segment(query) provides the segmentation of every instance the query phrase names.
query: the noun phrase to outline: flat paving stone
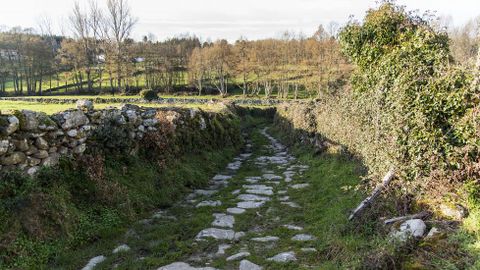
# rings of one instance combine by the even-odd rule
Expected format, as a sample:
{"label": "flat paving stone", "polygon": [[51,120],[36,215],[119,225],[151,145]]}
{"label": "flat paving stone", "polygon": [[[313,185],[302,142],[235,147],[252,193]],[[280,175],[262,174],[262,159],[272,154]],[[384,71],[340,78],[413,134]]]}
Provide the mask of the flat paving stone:
{"label": "flat paving stone", "polygon": [[81,269],[84,270],[90,270],[94,269],[97,265],[106,260],[106,257],[102,255],[101,255],[90,259],[86,266]]}
{"label": "flat paving stone", "polygon": [[227,208],[227,213],[232,214],[239,215],[237,214],[242,214],[247,210],[240,208],[236,208],[237,207],[233,208]]}
{"label": "flat paving stone", "polygon": [[120,245],[113,250],[112,253],[116,254],[117,253],[123,252],[127,252],[131,249],[128,245],[124,244],[123,244],[121,245]]}
{"label": "flat paving stone", "polygon": [[213,228],[203,229],[200,233],[197,234],[196,239],[211,238],[213,238],[219,240],[232,240],[237,239],[242,237],[246,234],[242,232],[236,232],[232,230],[224,229]]}
{"label": "flat paving stone", "polygon": [[281,238],[274,236],[266,236],[264,237],[260,237],[252,238],[251,241],[260,242],[275,242],[279,240]]}
{"label": "flat paving stone", "polygon": [[247,201],[237,202],[237,208],[250,209],[258,208],[264,205],[266,203],[263,201],[259,202]]}
{"label": "flat paving stone", "polygon": [[239,189],[232,191],[231,195],[232,193],[232,195],[236,195],[240,193],[242,191]]}
{"label": "flat paving stone", "polygon": [[287,228],[287,229],[299,231],[303,230],[303,227],[293,225],[287,224],[288,225],[283,225],[283,227]]}
{"label": "flat paving stone", "polygon": [[281,180],[282,178],[281,176],[273,174],[264,174],[263,177],[264,179],[269,180]]}
{"label": "flat paving stone", "polygon": [[300,207],[297,203],[293,202],[281,202],[281,204],[291,206],[289,207],[296,208],[300,208]]}
{"label": "flat paving stone", "polygon": [[198,267],[200,268],[190,266],[189,264],[181,262],[174,262],[176,263],[169,264],[169,265],[158,268],[157,270],[218,270],[218,269],[210,267]]}
{"label": "flat paving stone", "polygon": [[285,263],[298,260],[297,259],[295,253],[292,251],[288,251],[290,252],[286,252],[280,253],[272,257],[267,259],[267,260],[281,263]]}
{"label": "flat paving stone", "polygon": [[274,194],[273,191],[274,190],[268,190],[268,189],[266,190],[262,189],[258,190],[252,189],[247,189],[246,192],[251,194],[264,195],[270,196]]}
{"label": "flat paving stone", "polygon": [[241,252],[236,254],[235,254],[226,258],[226,261],[231,261],[240,260],[247,257],[251,255],[249,252]]}
{"label": "flat paving stone", "polygon": [[313,248],[301,248],[301,251],[306,253],[310,253],[317,252],[317,249]]}
{"label": "flat paving stone", "polygon": [[202,207],[210,206],[211,207],[221,206],[222,204],[222,202],[217,200],[218,201],[203,201],[196,205],[197,208]]}
{"label": "flat paving stone", "polygon": [[291,239],[291,240],[296,241],[311,241],[316,240],[316,237],[313,236],[308,234],[300,234],[293,236]]}
{"label": "flat paving stone", "polygon": [[277,200],[282,201],[286,201],[290,200],[290,197],[288,196],[285,196],[281,197]]}
{"label": "flat paving stone", "polygon": [[263,270],[263,267],[262,267],[251,262],[247,260],[243,260],[240,262],[239,269],[240,270]]}
{"label": "flat paving stone", "polygon": [[281,195],[287,194],[287,191],[285,190],[280,190],[276,192]]}
{"label": "flat paving stone", "polygon": [[233,216],[224,214],[214,214],[212,215],[216,218],[215,219],[212,223],[212,226],[229,228],[233,228],[234,227],[235,219]]}
{"label": "flat paving stone", "polygon": [[253,194],[242,194],[238,196],[237,199],[244,201],[270,201],[270,199],[269,197],[261,196]]}
{"label": "flat paving stone", "polygon": [[232,178],[232,176],[228,175],[216,174],[218,175],[215,175],[212,179],[212,180],[217,181],[221,181],[228,180]]}
{"label": "flat paving stone", "polygon": [[310,186],[310,184],[306,183],[304,184],[299,184],[291,185],[291,188],[296,189],[302,189]]}

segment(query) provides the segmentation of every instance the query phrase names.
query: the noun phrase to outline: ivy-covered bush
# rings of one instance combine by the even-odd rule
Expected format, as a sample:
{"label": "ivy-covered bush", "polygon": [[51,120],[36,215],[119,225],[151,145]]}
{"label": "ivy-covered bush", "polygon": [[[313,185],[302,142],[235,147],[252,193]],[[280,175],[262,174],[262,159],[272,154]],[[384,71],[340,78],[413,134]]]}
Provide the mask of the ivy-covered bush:
{"label": "ivy-covered bush", "polygon": [[296,129],[312,132],[345,146],[360,156],[368,168],[372,179],[379,179],[393,166],[396,170],[403,192],[420,195],[427,190],[429,195],[442,194],[457,187],[459,183],[477,177],[479,169],[477,158],[479,153],[478,82],[473,80],[477,71],[471,68],[456,66],[451,62],[448,35],[432,28],[428,19],[409,12],[389,2],[384,2],[379,8],[368,11],[363,22],[351,22],[340,32],[340,41],[343,52],[355,66],[349,87],[337,93],[323,95],[319,101],[311,104],[292,105],[279,109],[280,118],[288,118]]}
{"label": "ivy-covered bush", "polygon": [[152,101],[153,100],[158,99],[158,95],[154,90],[150,89],[147,89],[140,91],[140,93],[139,93],[141,97],[142,98],[148,101]]}

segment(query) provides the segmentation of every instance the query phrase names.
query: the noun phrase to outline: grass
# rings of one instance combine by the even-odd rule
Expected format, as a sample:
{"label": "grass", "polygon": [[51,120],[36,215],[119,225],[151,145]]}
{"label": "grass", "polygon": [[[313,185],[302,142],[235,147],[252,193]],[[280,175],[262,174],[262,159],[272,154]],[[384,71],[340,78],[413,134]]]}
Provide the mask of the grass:
{"label": "grass", "polygon": [[[83,173],[74,171],[70,166],[62,166],[59,170],[49,171],[38,179],[33,179],[31,183],[42,183],[49,180],[48,186],[34,188],[38,192],[43,193],[49,199],[40,203],[47,205],[45,213],[57,212],[54,208],[62,208],[65,215],[61,225],[70,227],[66,235],[45,241],[28,237],[23,231],[17,231],[17,238],[6,249],[0,249],[0,268],[5,269],[15,268],[20,269],[80,269],[90,257],[107,248],[112,248],[120,235],[124,234],[132,220],[138,220],[147,215],[152,209],[170,206],[183,196],[190,188],[203,186],[211,176],[230,160],[236,150],[231,147],[219,150],[187,155],[177,159],[164,170],[159,171],[155,165],[145,160],[134,158],[129,158],[123,161],[108,161],[106,167],[106,183],[98,183],[104,185],[100,188],[85,178]],[[2,216],[2,224],[11,224],[14,219],[11,215],[16,212],[21,213],[27,210],[1,208]],[[195,228],[193,223],[185,227],[171,226],[167,227],[173,232],[164,235],[174,239],[174,232],[190,227]],[[102,190],[106,185],[116,191]],[[43,226],[43,229],[56,226]],[[74,224],[70,223],[75,220]]]}
{"label": "grass", "polygon": [[[68,104],[47,103],[43,103],[20,101],[10,101],[2,100],[0,103],[0,111],[17,110],[29,110],[33,111],[44,112],[48,114],[52,114],[56,113],[70,109],[76,108],[76,103]],[[173,107],[190,108],[200,108],[205,110],[216,111],[219,107],[214,105],[190,104],[177,104]],[[103,109],[109,107],[118,107],[122,105],[122,103],[96,103],[95,106],[96,109]],[[171,107],[174,105],[168,104],[155,104],[133,103],[134,104],[144,107],[158,108],[167,107]]]}

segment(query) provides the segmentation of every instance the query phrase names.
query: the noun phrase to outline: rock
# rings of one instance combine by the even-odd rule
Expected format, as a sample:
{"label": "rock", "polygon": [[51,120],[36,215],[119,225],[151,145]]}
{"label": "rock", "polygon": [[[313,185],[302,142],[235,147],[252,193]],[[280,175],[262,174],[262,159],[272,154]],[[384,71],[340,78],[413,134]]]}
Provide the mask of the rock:
{"label": "rock", "polygon": [[294,184],[296,185],[292,185],[291,188],[296,189],[302,189],[310,186],[310,184]]}
{"label": "rock", "polygon": [[285,201],[283,202],[290,200],[290,197],[288,196],[284,196],[282,197],[281,197],[277,200],[281,201]]}
{"label": "rock", "polygon": [[226,258],[226,261],[230,261],[239,260],[247,257],[251,255],[249,252],[241,252],[236,254],[235,254]]}
{"label": "rock", "polygon": [[18,118],[17,117],[12,115],[13,116],[8,116],[8,119],[9,125],[7,126],[5,132],[6,130],[7,135],[11,135],[12,134],[18,130],[20,126],[20,122]]}
{"label": "rock", "polygon": [[77,137],[78,133],[79,132],[75,129],[74,129],[67,131],[67,135],[70,137],[75,138],[73,137]]}
{"label": "rock", "polygon": [[148,127],[153,127],[157,125],[158,123],[158,119],[154,118],[150,119],[145,119],[143,122],[143,126]]}
{"label": "rock", "polygon": [[214,181],[223,181],[228,180],[232,178],[232,176],[226,175],[216,174],[218,175],[216,175],[211,179]]}
{"label": "rock", "polygon": [[79,110],[86,111],[84,112],[92,111],[94,109],[94,105],[92,101],[88,100],[77,100],[76,105],[77,109]]}
{"label": "rock", "polygon": [[43,159],[47,158],[49,155],[49,153],[45,150],[40,150],[38,151],[34,154],[33,155],[34,158]]}
{"label": "rock", "polygon": [[281,204],[291,206],[289,207],[296,208],[300,208],[300,207],[297,203],[291,202],[281,202]]}
{"label": "rock", "polygon": [[287,229],[299,231],[303,230],[303,228],[299,226],[291,225],[283,225],[283,227],[287,228]]}
{"label": "rock", "polygon": [[316,252],[318,251],[314,248],[301,248],[301,251],[307,253]]}
{"label": "rock", "polygon": [[443,204],[440,206],[441,213],[445,216],[452,219],[459,220],[463,219],[467,214],[467,210],[462,206],[457,204],[453,205]]}
{"label": "rock", "polygon": [[41,167],[35,166],[34,167],[30,167],[27,171],[27,174],[31,176],[35,175],[37,173],[40,168]]}
{"label": "rock", "polygon": [[432,227],[431,230],[430,230],[425,238],[425,239],[429,239],[434,238],[438,235],[442,235],[442,233],[438,228],[434,227]]}
{"label": "rock", "polygon": [[26,155],[22,152],[13,152],[13,153],[9,155],[2,158],[1,159],[1,164],[6,166],[13,165],[21,164],[21,163],[25,162],[26,158]]}
{"label": "rock", "polygon": [[43,166],[47,166],[52,167],[58,164],[59,163],[60,155],[56,153],[52,153],[51,155],[43,160],[42,163]]}
{"label": "rock", "polygon": [[201,207],[208,206],[214,207],[222,205],[222,202],[217,200],[218,201],[212,201],[206,200],[208,201],[203,201],[196,205],[197,208]]}
{"label": "rock", "polygon": [[84,268],[81,269],[83,270],[93,270],[97,265],[106,260],[106,257],[104,256],[99,256],[92,258]]}
{"label": "rock", "polygon": [[20,123],[20,126],[21,130],[28,131],[38,130],[39,122],[37,118],[37,114],[35,112],[26,110],[22,110],[23,118],[24,121]]}
{"label": "rock", "polygon": [[196,239],[209,238],[213,238],[219,240],[232,240],[237,239],[244,236],[244,232],[236,232],[232,230],[213,228],[203,229],[198,235],[197,233]]}
{"label": "rock", "polygon": [[8,152],[8,151],[10,144],[8,140],[0,140],[0,155],[3,155]]}
{"label": "rock", "polygon": [[239,208],[238,208],[234,207],[236,208],[227,208],[227,213],[232,214],[239,215],[237,214],[242,214],[247,210]]}
{"label": "rock", "polygon": [[261,237],[253,238],[250,240],[257,242],[275,242],[279,240],[279,237],[273,236],[267,236],[265,237]]}
{"label": "rock", "polygon": [[215,219],[212,223],[212,226],[220,227],[233,228],[235,222],[235,218],[233,216],[224,214],[214,214],[212,215],[216,218]]}
{"label": "rock", "polygon": [[264,179],[269,180],[281,180],[282,178],[282,177],[277,175],[271,174],[264,174],[263,177]]}
{"label": "rock", "polygon": [[294,261],[298,260],[297,259],[296,256],[294,252],[290,251],[291,252],[286,252],[280,253],[272,257],[267,259],[267,260],[276,262],[283,263]]}
{"label": "rock", "polygon": [[236,195],[240,193],[242,191],[239,189],[232,191],[231,195],[232,193],[232,195]]}
{"label": "rock", "polygon": [[78,154],[83,154],[81,153],[85,152],[86,148],[86,144],[84,143],[82,144],[81,144],[77,146],[73,149],[73,153]]}
{"label": "rock", "polygon": [[242,194],[238,196],[237,199],[244,201],[270,201],[270,198],[262,196],[260,196],[252,194]]}
{"label": "rock", "polygon": [[121,245],[115,248],[112,252],[114,254],[121,252],[127,252],[131,249],[128,245],[124,244]]}
{"label": "rock", "polygon": [[311,241],[316,240],[316,237],[313,236],[308,234],[300,234],[293,236],[291,239],[291,240],[296,241]]}
{"label": "rock", "polygon": [[85,125],[89,123],[89,119],[88,118],[82,111],[78,110],[74,111],[70,111],[66,112],[63,114],[63,118],[65,121],[62,125],[62,129],[64,130],[68,130],[79,127],[80,126]]}
{"label": "rock", "polygon": [[31,166],[36,166],[40,164],[41,163],[41,159],[39,159],[32,157],[27,157],[28,165]]}
{"label": "rock", "polygon": [[242,260],[240,263],[239,270],[261,270],[264,268],[262,267],[257,265],[247,260]]}
{"label": "rock", "polygon": [[186,263],[180,262],[174,262],[176,263],[169,264],[169,265],[158,268],[157,270],[218,270],[218,269],[210,267],[201,267],[199,268],[193,267]]}
{"label": "rock", "polygon": [[265,202],[263,201],[259,202],[247,201],[243,201],[245,202],[241,202],[237,203],[237,208],[249,209],[258,208],[264,205]]}
{"label": "rock", "polygon": [[[24,152],[28,150],[29,148],[30,147],[27,139],[19,139],[21,140],[16,140],[15,139],[14,144],[17,150]],[[1,154],[1,149],[0,152]]]}
{"label": "rock", "polygon": [[35,145],[38,149],[42,150],[46,150],[49,149],[49,145],[47,141],[42,137],[40,137],[36,139]]}
{"label": "rock", "polygon": [[399,230],[393,233],[392,237],[401,241],[405,241],[409,239],[410,238],[419,238],[421,237],[425,234],[426,226],[422,219],[412,219],[404,222],[400,225]]}

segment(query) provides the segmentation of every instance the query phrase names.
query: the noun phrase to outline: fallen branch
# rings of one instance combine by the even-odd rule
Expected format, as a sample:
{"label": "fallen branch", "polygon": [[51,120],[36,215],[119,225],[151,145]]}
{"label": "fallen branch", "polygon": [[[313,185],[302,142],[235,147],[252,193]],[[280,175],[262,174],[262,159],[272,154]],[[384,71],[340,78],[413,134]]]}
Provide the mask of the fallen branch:
{"label": "fallen branch", "polygon": [[383,224],[388,225],[399,221],[403,221],[411,219],[422,219],[428,216],[429,214],[428,212],[424,211],[419,213],[405,216],[397,217],[385,220]]}
{"label": "fallen branch", "polygon": [[395,175],[395,171],[392,167],[384,177],[381,184],[377,186],[374,190],[371,195],[364,200],[355,208],[350,216],[349,215],[349,220],[351,220],[357,216],[360,212],[374,201],[385,187],[387,187]]}

